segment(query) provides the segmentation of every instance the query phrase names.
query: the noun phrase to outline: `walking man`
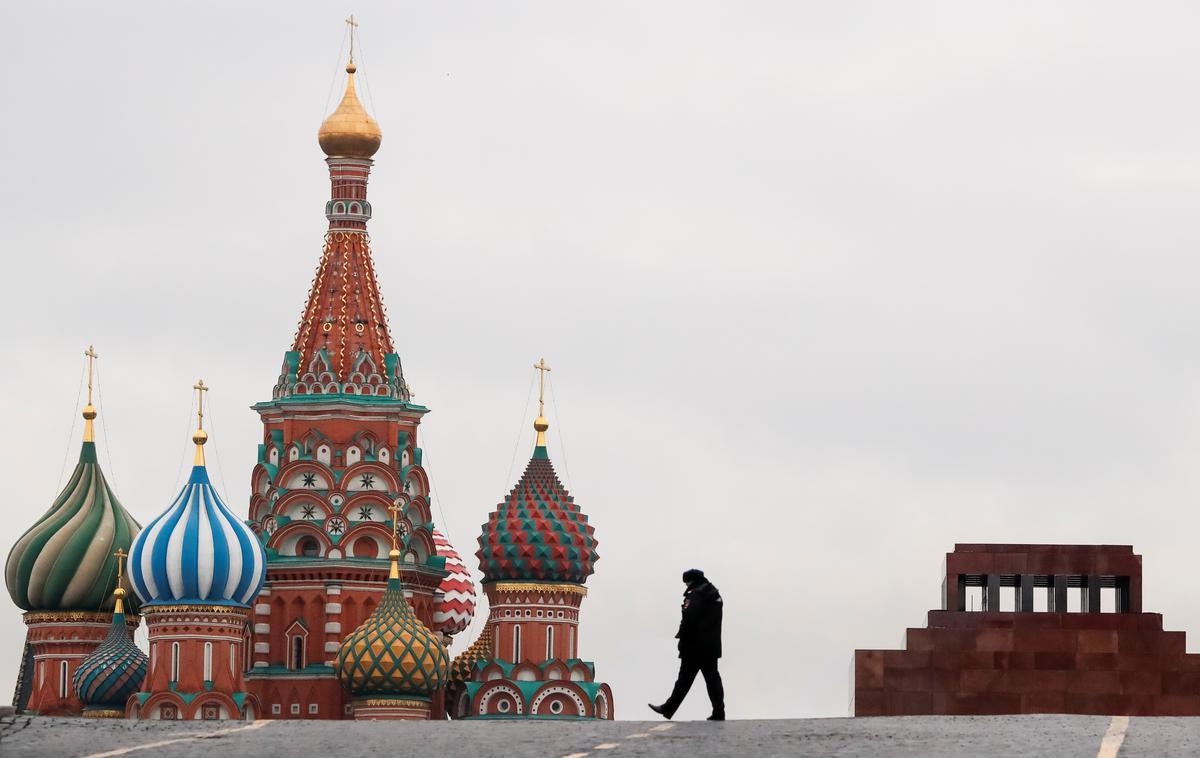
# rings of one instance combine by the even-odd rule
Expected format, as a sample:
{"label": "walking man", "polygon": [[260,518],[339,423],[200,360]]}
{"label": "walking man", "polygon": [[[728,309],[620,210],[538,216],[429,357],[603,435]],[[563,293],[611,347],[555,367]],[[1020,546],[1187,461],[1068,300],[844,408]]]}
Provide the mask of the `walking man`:
{"label": "walking man", "polygon": [[680,665],[678,679],[668,700],[661,705],[648,705],[651,709],[669,719],[673,717],[692,685],[698,672],[703,674],[713,713],[707,719],[723,721],[725,717],[723,686],[718,668],[718,660],[721,656],[721,633],[723,602],[719,592],[706,578],[702,570],[690,569],[681,576],[687,588],[683,597],[681,623],[677,634]]}

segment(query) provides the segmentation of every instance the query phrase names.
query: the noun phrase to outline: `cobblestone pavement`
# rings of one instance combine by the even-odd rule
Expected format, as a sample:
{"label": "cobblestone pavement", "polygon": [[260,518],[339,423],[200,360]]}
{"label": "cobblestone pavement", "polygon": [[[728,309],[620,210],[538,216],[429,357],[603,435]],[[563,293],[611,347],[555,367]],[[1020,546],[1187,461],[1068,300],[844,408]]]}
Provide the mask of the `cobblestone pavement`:
{"label": "cobblestone pavement", "polygon": [[1109,758],[1139,756],[1200,756],[1200,719],[1136,718],[1129,720],[1075,716],[980,717],[932,717],[705,722],[372,722],[310,721],[208,722],[142,722],[0,716],[0,757],[37,756],[41,758],[131,756],[135,758],[190,756],[312,756],[353,755],[424,756],[466,755],[479,758],[502,754],[507,756],[592,757],[647,756],[807,756],[921,757],[1052,756],[1056,758]]}

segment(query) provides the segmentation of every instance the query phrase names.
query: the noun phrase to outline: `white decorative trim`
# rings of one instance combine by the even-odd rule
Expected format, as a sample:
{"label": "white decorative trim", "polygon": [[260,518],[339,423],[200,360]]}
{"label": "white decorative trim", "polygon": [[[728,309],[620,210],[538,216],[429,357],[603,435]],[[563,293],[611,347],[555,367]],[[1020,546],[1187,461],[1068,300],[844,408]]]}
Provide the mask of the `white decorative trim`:
{"label": "white decorative trim", "polygon": [[582,717],[586,715],[586,706],[582,698],[573,690],[567,687],[559,686],[551,686],[544,688],[538,692],[530,706],[530,713],[536,715],[538,712],[538,708],[544,699],[550,695],[555,694],[564,694],[574,701],[578,709],[578,715]]}
{"label": "white decorative trim", "polygon": [[325,608],[326,614],[331,615],[340,614],[342,611],[342,604],[333,602],[327,602]]}
{"label": "white decorative trim", "polygon": [[254,634],[270,634],[270,624],[266,623],[256,623],[254,626]]}
{"label": "white decorative trim", "polygon": [[254,653],[268,654],[270,650],[270,646],[268,642],[255,642],[254,645]]}
{"label": "white decorative trim", "polygon": [[336,621],[326,622],[324,626],[324,632],[329,633],[340,634],[342,628],[341,623]]}
{"label": "white decorative trim", "polygon": [[256,615],[269,615],[271,611],[269,604],[256,604],[254,609]]}
{"label": "white decorative trim", "polygon": [[479,715],[488,715],[487,707],[490,701],[495,694],[501,692],[508,694],[512,697],[515,703],[515,714],[519,715],[524,713],[523,702],[520,693],[515,689],[507,685],[498,685],[488,689],[480,701],[479,708]]}

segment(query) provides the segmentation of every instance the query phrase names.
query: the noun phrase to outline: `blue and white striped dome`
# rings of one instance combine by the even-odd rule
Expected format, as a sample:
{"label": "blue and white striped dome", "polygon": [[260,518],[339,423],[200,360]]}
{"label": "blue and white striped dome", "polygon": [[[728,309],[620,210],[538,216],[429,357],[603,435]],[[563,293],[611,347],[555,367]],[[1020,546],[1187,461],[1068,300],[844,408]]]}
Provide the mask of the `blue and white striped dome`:
{"label": "blue and white striped dome", "polygon": [[133,588],[144,604],[183,604],[188,603],[248,606],[263,586],[266,573],[266,554],[256,535],[226,507],[210,483],[206,469],[201,463],[195,466],[187,483],[170,507],[139,533],[131,548],[128,560],[129,574]]}

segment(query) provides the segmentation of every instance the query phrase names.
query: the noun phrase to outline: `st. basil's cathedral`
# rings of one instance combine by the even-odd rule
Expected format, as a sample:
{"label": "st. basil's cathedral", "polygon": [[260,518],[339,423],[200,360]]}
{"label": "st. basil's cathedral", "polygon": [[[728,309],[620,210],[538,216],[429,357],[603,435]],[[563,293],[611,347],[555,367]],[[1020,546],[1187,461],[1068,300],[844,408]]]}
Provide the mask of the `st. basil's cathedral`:
{"label": "st. basil's cathedral", "polygon": [[[246,514],[234,513],[211,484],[205,462],[204,381],[197,381],[194,465],[182,489],[144,528],[123,508],[97,462],[92,396],[93,349],[88,347],[88,394],[79,462],[49,510],[14,544],[5,566],[5,583],[28,628],[13,704],[27,714],[141,719],[430,719],[457,718],[613,719],[612,693],[578,652],[580,607],[598,555],[593,527],[561,483],[549,458],[541,381],[535,447],[523,475],[483,524],[476,555],[491,613],[477,638],[454,657],[449,649],[475,616],[477,591],[465,561],[433,522],[418,430],[428,409],[413,402],[391,335],[370,251],[367,183],[383,133],[357,97],[352,43],[344,97],[317,133],[332,181],[324,247],[293,343],[285,353],[270,399],[252,406],[264,424]],[[133,633],[144,622],[148,635],[148,652],[135,645]],[[550,369],[539,360],[539,378]]]}

